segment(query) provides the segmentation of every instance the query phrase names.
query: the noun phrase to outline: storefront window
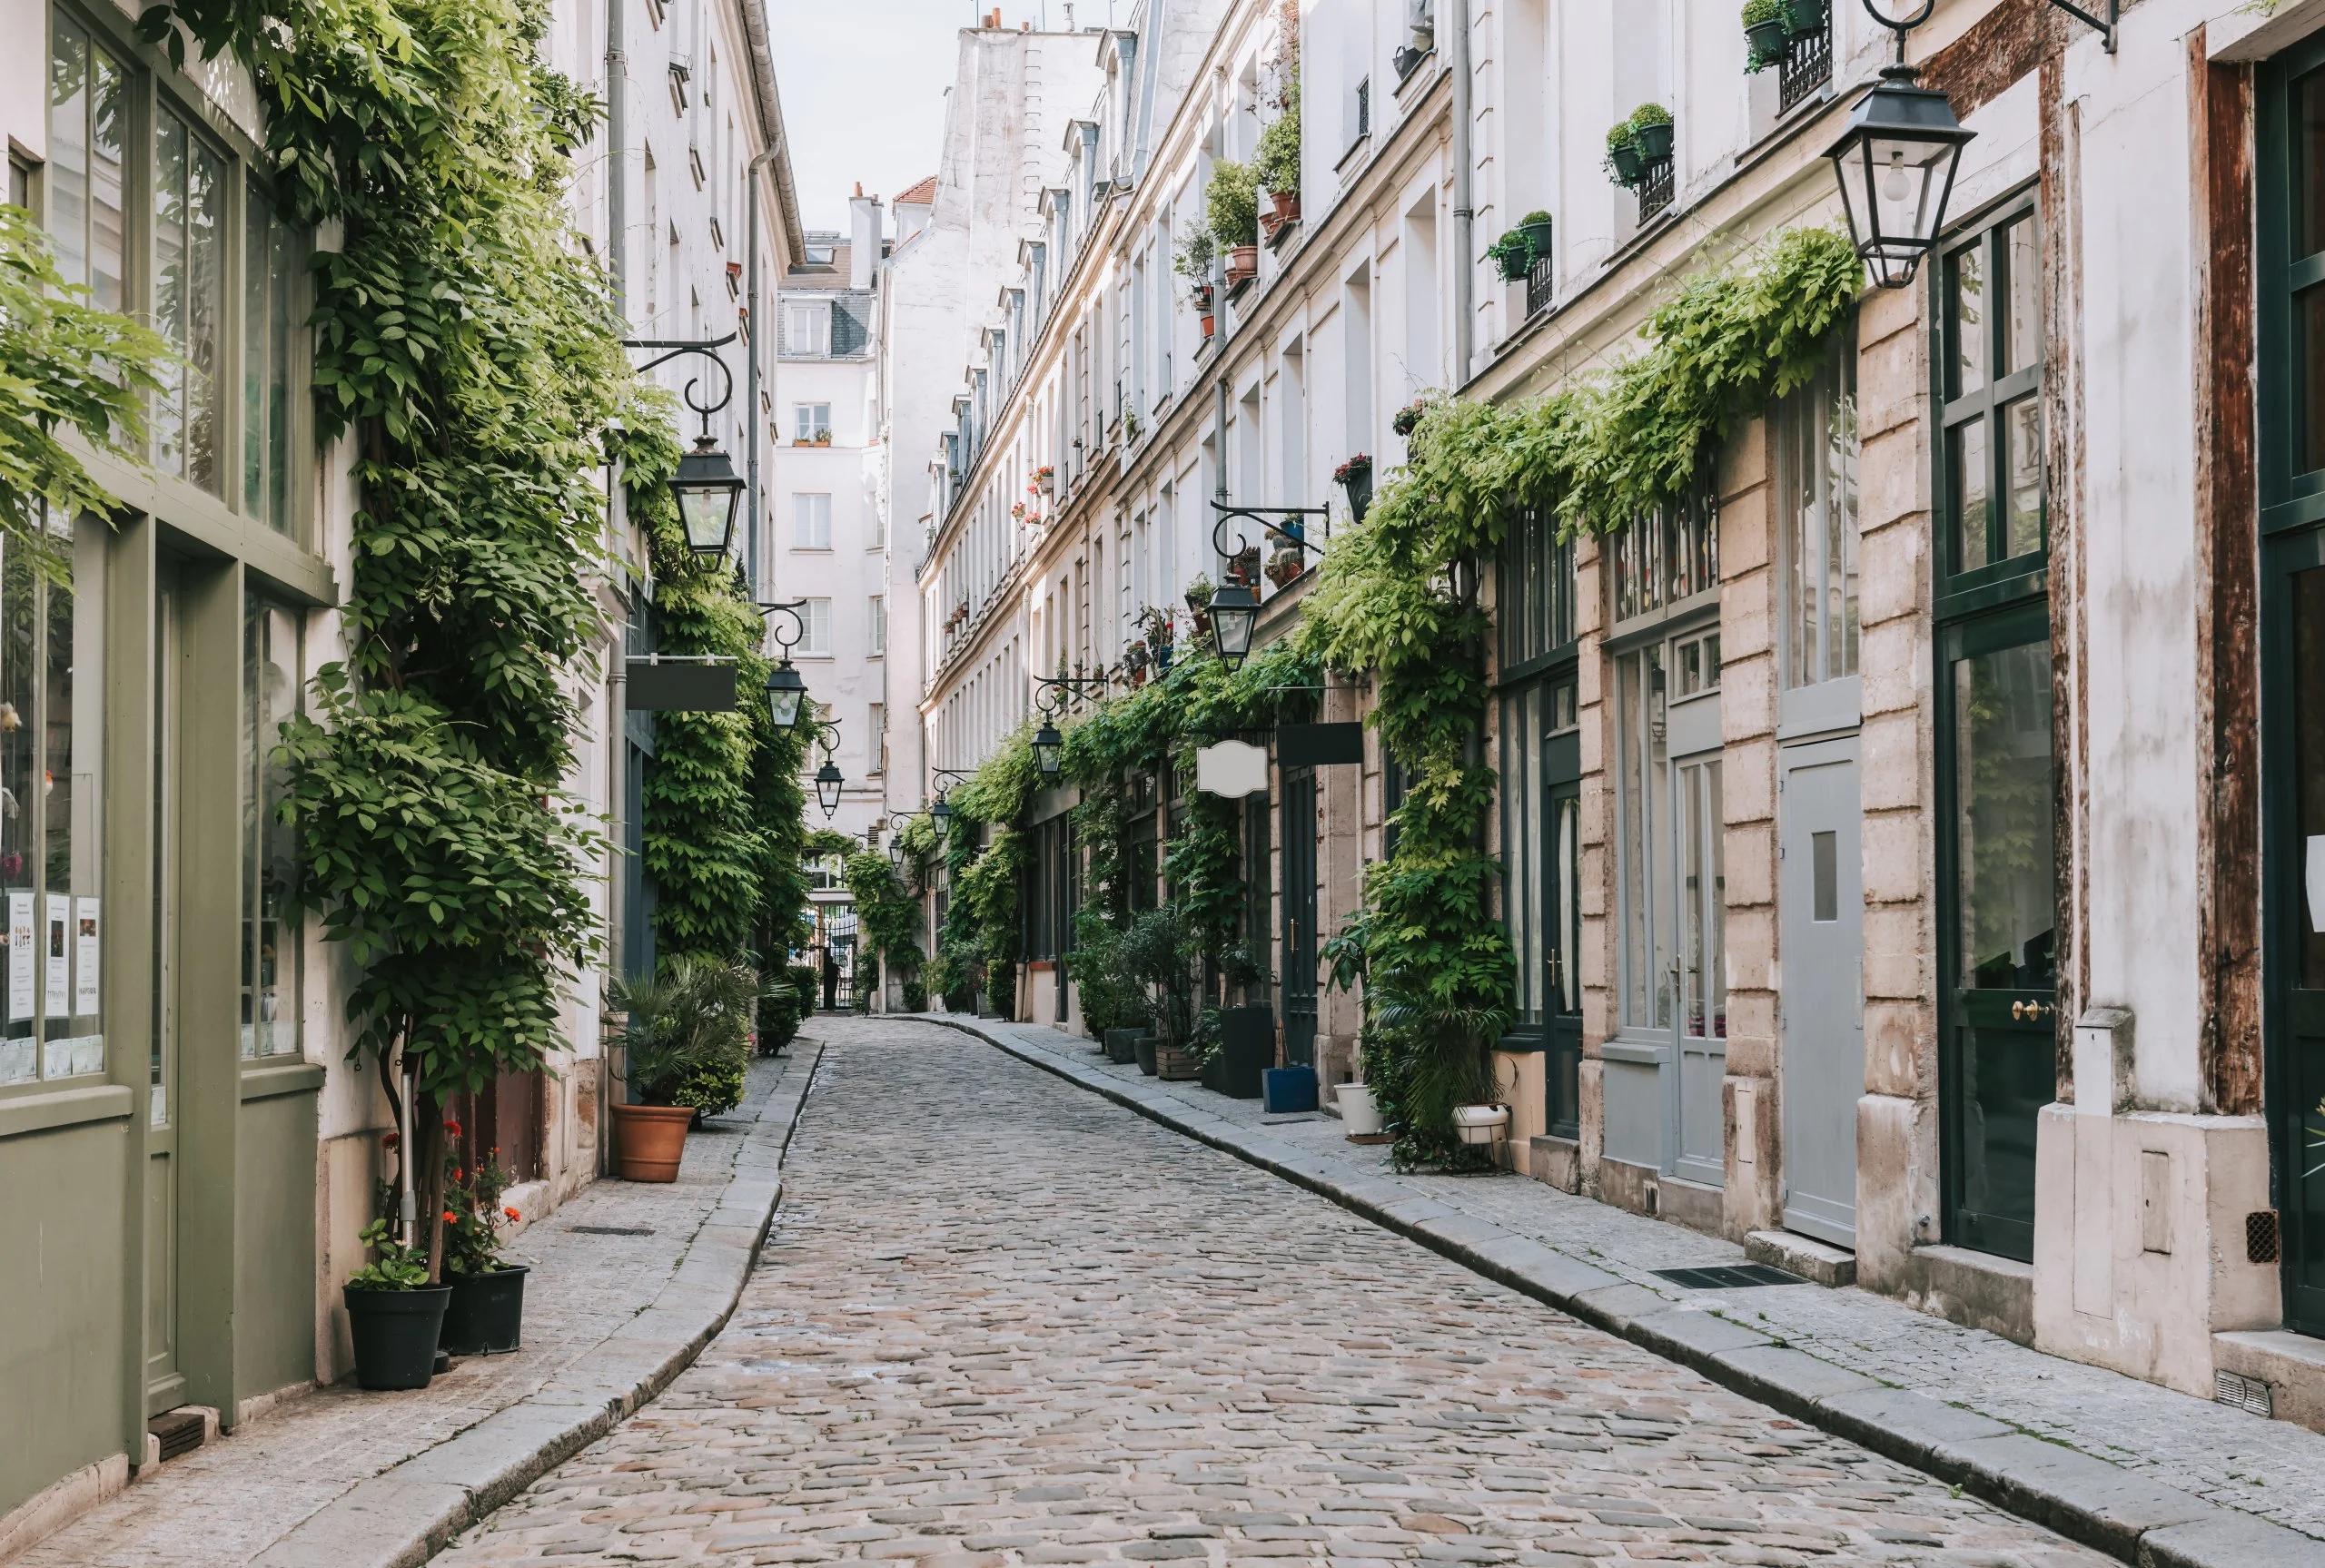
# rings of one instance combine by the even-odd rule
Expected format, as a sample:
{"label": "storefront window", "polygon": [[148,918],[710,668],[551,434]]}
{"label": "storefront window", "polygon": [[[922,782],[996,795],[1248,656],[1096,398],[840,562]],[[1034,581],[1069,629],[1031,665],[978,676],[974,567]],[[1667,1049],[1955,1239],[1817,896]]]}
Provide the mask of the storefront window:
{"label": "storefront window", "polygon": [[251,180],[246,199],[242,381],[243,385],[242,510],[281,534],[292,532],[292,399],[293,316],[292,291],[299,258],[292,230],[277,219],[260,182]]}
{"label": "storefront window", "polygon": [[301,711],[300,622],[290,609],[253,597],[245,611],[242,764],[244,918],[241,1055],[246,1060],[301,1054],[301,927],[288,909],[297,873],[296,829],[281,816],[289,792],[287,772],[274,758],[282,726]]}
{"label": "storefront window", "polygon": [[0,879],[7,903],[6,1021],[0,1028],[0,1085],[94,1076],[105,1071],[102,1006],[104,915],[101,897],[100,802],[104,680],[102,619],[96,604],[76,601],[74,582],[101,582],[107,528],[93,518],[74,529],[54,528],[60,563],[52,581],[44,577],[21,542],[0,539]]}
{"label": "storefront window", "polygon": [[223,493],[224,478],[220,459],[220,379],[225,315],[225,207],[230,196],[226,163],[177,112],[165,108],[157,116],[153,174],[153,323],[175,352],[160,371],[163,388],[154,399],[152,419],[155,466],[163,473],[182,478],[214,493]]}
{"label": "storefront window", "polygon": [[1856,496],[1858,439],[1855,390],[1855,336],[1852,330],[1835,333],[1824,365],[1811,381],[1778,402],[1774,421],[1779,518],[1786,547],[1785,682],[1787,687],[1801,687],[1855,676],[1858,673],[1859,635]]}

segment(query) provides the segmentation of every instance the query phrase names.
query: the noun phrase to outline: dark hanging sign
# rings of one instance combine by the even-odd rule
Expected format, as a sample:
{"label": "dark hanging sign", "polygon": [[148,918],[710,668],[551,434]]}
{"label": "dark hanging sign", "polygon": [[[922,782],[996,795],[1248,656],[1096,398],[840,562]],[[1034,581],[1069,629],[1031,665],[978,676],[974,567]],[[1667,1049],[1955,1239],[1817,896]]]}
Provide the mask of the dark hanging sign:
{"label": "dark hanging sign", "polygon": [[1281,725],[1277,732],[1279,765],[1287,768],[1359,764],[1364,761],[1363,729],[1360,722],[1342,723],[1290,724]]}
{"label": "dark hanging sign", "polygon": [[737,666],[732,661],[683,660],[633,657],[627,660],[627,705],[630,711],[659,711],[726,712],[737,709]]}

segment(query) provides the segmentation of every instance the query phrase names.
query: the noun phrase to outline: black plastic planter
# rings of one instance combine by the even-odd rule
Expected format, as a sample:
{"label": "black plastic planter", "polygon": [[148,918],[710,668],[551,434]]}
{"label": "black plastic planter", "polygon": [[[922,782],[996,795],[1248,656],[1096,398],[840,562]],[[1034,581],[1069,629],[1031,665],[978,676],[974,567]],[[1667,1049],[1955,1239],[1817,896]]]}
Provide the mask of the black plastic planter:
{"label": "black plastic planter", "polygon": [[1792,29],[1788,22],[1781,17],[1756,24],[1744,28],[1753,69],[1763,69],[1776,64],[1785,58]]}
{"label": "black plastic planter", "polygon": [[1137,1037],[1134,1053],[1136,1062],[1143,1075],[1156,1076],[1159,1070],[1159,1037],[1150,1033],[1143,1033]]}
{"label": "black plastic planter", "polygon": [[1351,469],[1341,481],[1347,496],[1353,521],[1360,524],[1368,513],[1373,492],[1372,468],[1368,465],[1361,468]]}
{"label": "black plastic planter", "polygon": [[1275,1043],[1275,1020],[1271,1010],[1264,1007],[1241,1007],[1222,1010],[1220,1016],[1221,1049],[1215,1060],[1217,1070],[1212,1086],[1220,1092],[1240,1100],[1261,1098],[1263,1070],[1274,1065]]}
{"label": "black plastic planter", "polygon": [[440,1337],[442,1347],[452,1355],[503,1354],[519,1349],[526,1267],[510,1267],[481,1275],[450,1277],[450,1299],[444,1316]]}
{"label": "black plastic planter", "polygon": [[1133,1065],[1138,1060],[1137,1045],[1142,1031],[1133,1028],[1108,1030],[1105,1035],[1105,1050],[1111,1063],[1117,1065]]}
{"label": "black plastic planter", "polygon": [[1634,126],[1633,138],[1643,166],[1656,163],[1672,157],[1676,143],[1676,125],[1669,122]]}
{"label": "black plastic planter", "polygon": [[440,1329],[451,1292],[448,1286],[401,1291],[359,1289],[351,1285],[342,1287],[342,1297],[349,1314],[358,1386],[365,1390],[414,1390],[427,1387],[432,1376]]}
{"label": "black plastic planter", "polygon": [[1796,35],[1806,35],[1823,31],[1829,24],[1831,0],[1781,0],[1789,31]]}

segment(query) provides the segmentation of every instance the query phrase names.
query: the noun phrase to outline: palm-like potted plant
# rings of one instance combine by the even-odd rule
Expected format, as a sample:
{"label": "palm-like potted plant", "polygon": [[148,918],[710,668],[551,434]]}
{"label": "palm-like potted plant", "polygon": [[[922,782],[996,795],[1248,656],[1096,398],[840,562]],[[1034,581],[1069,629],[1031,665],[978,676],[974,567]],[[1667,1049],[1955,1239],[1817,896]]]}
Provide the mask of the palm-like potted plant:
{"label": "palm-like potted plant", "polygon": [[758,991],[757,975],[746,966],[682,954],[668,962],[659,979],[617,981],[615,1003],[627,1015],[625,1081],[635,1100],[614,1106],[619,1176],[630,1181],[675,1181],[688,1129],[698,1117],[717,1115],[739,1103],[747,1060],[747,1033]]}
{"label": "palm-like potted plant", "polygon": [[362,1228],[359,1238],[371,1252],[371,1259],[346,1281],[341,1295],[349,1317],[358,1386],[369,1390],[408,1390],[426,1387],[431,1379],[441,1326],[451,1292],[449,1287],[430,1285],[427,1253],[394,1238],[385,1219],[375,1219]]}
{"label": "palm-like potted plant", "polygon": [[520,1211],[502,1201],[510,1178],[492,1149],[470,1169],[453,1168],[448,1174],[445,1194],[444,1279],[451,1290],[441,1329],[441,1347],[452,1355],[506,1353],[520,1348],[523,1295],[529,1267],[509,1261],[500,1253],[503,1228],[522,1219]]}

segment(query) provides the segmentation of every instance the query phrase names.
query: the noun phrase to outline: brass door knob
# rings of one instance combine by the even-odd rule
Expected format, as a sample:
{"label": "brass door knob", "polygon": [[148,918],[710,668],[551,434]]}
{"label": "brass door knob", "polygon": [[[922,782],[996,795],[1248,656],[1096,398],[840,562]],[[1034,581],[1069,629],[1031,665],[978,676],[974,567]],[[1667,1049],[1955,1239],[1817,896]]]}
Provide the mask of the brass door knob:
{"label": "brass door knob", "polygon": [[2013,1002],[2012,1012],[2013,1019],[2024,1021],[2039,1021],[2053,1015],[2055,1011],[2054,1007],[2039,1002]]}

